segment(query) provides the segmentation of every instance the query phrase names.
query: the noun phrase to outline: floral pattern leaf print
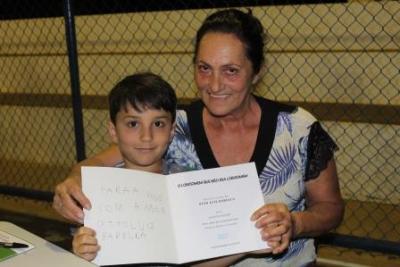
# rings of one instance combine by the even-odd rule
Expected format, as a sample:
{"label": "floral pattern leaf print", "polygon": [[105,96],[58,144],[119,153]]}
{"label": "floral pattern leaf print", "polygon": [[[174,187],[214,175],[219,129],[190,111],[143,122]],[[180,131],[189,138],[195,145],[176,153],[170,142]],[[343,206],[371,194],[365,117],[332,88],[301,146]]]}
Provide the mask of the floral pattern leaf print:
{"label": "floral pattern leaf print", "polygon": [[307,161],[307,150],[308,140],[308,136],[304,136],[299,139],[299,149],[298,147],[300,157],[301,159],[301,170],[304,175],[305,173],[305,172]]}
{"label": "floral pattern leaf print", "polygon": [[180,166],[185,170],[189,170],[202,169],[201,164],[198,159],[194,145],[190,141],[190,132],[189,127],[187,121],[186,113],[178,111],[177,113],[175,134],[172,142],[169,146],[165,159],[169,165],[176,164]]}
{"label": "floral pattern leaf print", "polygon": [[266,167],[267,169],[263,171],[260,177],[260,181],[262,189],[264,194],[270,194],[283,185],[287,182],[291,175],[295,172],[298,164],[294,158],[296,150],[294,145],[289,145],[280,149],[274,149],[272,150]]}
{"label": "floral pattern leaf print", "polygon": [[280,113],[278,118],[277,125],[277,135],[279,135],[285,131],[285,127],[286,128],[288,132],[292,135],[292,130],[293,132],[290,116],[290,114],[286,113]]}
{"label": "floral pattern leaf print", "polygon": [[[266,262],[270,262],[271,263],[275,261],[275,258],[279,258],[280,261],[283,261],[292,257],[295,255],[300,255],[306,244],[307,239],[302,238],[293,241],[289,244],[288,251],[287,253],[283,254],[283,256],[279,255],[270,259],[266,258]],[[310,266],[307,264],[306,265],[302,265],[298,267],[305,266],[303,267]]]}

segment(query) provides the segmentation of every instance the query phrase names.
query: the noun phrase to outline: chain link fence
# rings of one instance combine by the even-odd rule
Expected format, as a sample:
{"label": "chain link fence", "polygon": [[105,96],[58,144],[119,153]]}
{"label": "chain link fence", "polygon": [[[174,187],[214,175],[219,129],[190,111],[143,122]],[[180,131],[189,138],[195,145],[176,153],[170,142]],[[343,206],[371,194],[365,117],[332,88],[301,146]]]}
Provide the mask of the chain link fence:
{"label": "chain link fence", "polygon": [[[76,135],[84,140],[83,155],[91,156],[108,146],[109,142],[105,126],[108,120],[106,95],[115,83],[123,77],[138,71],[152,71],[160,74],[173,85],[181,102],[196,98],[197,94],[193,79],[192,61],[194,36],[204,18],[216,9],[230,6],[249,7],[262,22],[268,35],[266,47],[266,67],[264,76],[257,88],[257,94],[273,99],[303,106],[319,118],[340,147],[336,157],[342,193],[347,202],[344,221],[335,233],[347,236],[365,238],[369,240],[391,242],[399,247],[400,231],[400,1],[378,1],[334,3],[312,3],[275,5],[258,1],[226,1],[217,5],[207,1],[158,1],[134,6],[127,1],[77,1],[73,16],[78,56],[77,61],[79,68],[70,69],[66,36],[66,19],[63,15],[64,2],[43,0],[31,2],[25,1],[25,5],[17,6],[18,1],[3,1],[1,6],[0,35],[0,133],[1,209],[16,205],[24,212],[34,213],[38,209],[51,211],[49,202],[54,186],[65,178],[70,168],[77,161]],[[75,73],[81,93],[83,130],[77,130],[71,90],[71,73]]]}

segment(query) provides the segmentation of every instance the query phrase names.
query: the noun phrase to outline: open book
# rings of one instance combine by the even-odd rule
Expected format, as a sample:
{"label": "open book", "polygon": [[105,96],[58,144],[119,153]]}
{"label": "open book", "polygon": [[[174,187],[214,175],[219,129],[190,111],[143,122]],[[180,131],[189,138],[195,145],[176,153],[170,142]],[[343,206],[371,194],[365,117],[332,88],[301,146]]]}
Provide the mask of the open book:
{"label": "open book", "polygon": [[27,245],[27,247],[19,248],[11,248],[0,245],[0,262],[9,258],[17,255],[32,249],[34,246],[30,243],[11,234],[0,230],[0,242],[11,243],[17,243]]}
{"label": "open book", "polygon": [[232,166],[164,175],[120,168],[94,167],[82,167],[82,183],[83,191],[92,203],[92,210],[85,210],[85,226],[94,229],[101,249],[93,262],[100,265],[139,263],[183,263],[268,248],[266,242],[262,240],[259,232],[250,219],[251,214],[264,203],[262,192],[254,162]]}

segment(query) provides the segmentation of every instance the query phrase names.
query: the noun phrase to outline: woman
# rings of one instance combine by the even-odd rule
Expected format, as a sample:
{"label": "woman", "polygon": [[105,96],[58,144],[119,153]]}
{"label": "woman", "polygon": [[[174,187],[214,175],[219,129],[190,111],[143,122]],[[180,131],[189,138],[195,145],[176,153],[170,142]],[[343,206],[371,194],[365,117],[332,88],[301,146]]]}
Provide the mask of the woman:
{"label": "woman", "polygon": [[[184,110],[178,111],[175,137],[168,150],[166,157],[167,163],[175,163],[190,169],[210,168],[254,161],[257,167],[266,204],[258,209],[251,218],[259,229],[263,239],[269,243],[271,249],[247,255],[238,255],[223,263],[231,264],[234,259],[239,266],[312,266],[316,259],[313,237],[333,229],[340,223],[343,215],[343,203],[341,199],[333,153],[336,149],[336,145],[314,117],[302,108],[288,106],[259,97],[252,94],[254,86],[259,79],[264,60],[263,26],[252,14],[231,9],[216,12],[206,19],[197,33],[194,58],[195,81],[202,99],[193,103]],[[112,147],[102,153],[75,166],[70,176],[62,183],[57,186],[53,207],[65,217],[81,223],[83,214],[76,202],[89,209],[91,204],[82,193],[80,186],[80,165],[114,166],[122,160],[116,147]]]}

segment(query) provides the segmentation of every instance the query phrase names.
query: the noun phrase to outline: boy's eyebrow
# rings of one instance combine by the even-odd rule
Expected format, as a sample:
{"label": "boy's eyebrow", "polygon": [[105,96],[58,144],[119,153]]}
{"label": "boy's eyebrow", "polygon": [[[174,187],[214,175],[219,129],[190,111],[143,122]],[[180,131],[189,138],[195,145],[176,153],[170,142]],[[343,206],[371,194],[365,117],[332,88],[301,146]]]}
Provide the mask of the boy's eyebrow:
{"label": "boy's eyebrow", "polygon": [[[126,115],[125,113],[124,118],[139,118],[142,116],[127,114]],[[156,119],[165,118],[167,118],[168,120],[169,116],[169,115],[173,116],[171,115],[173,114],[167,114],[163,115],[155,116]]]}
{"label": "boy's eyebrow", "polygon": [[[161,118],[164,118],[169,119],[169,115],[167,114],[165,115],[155,117],[159,119]],[[172,115],[171,114],[171,116],[172,116]]]}

